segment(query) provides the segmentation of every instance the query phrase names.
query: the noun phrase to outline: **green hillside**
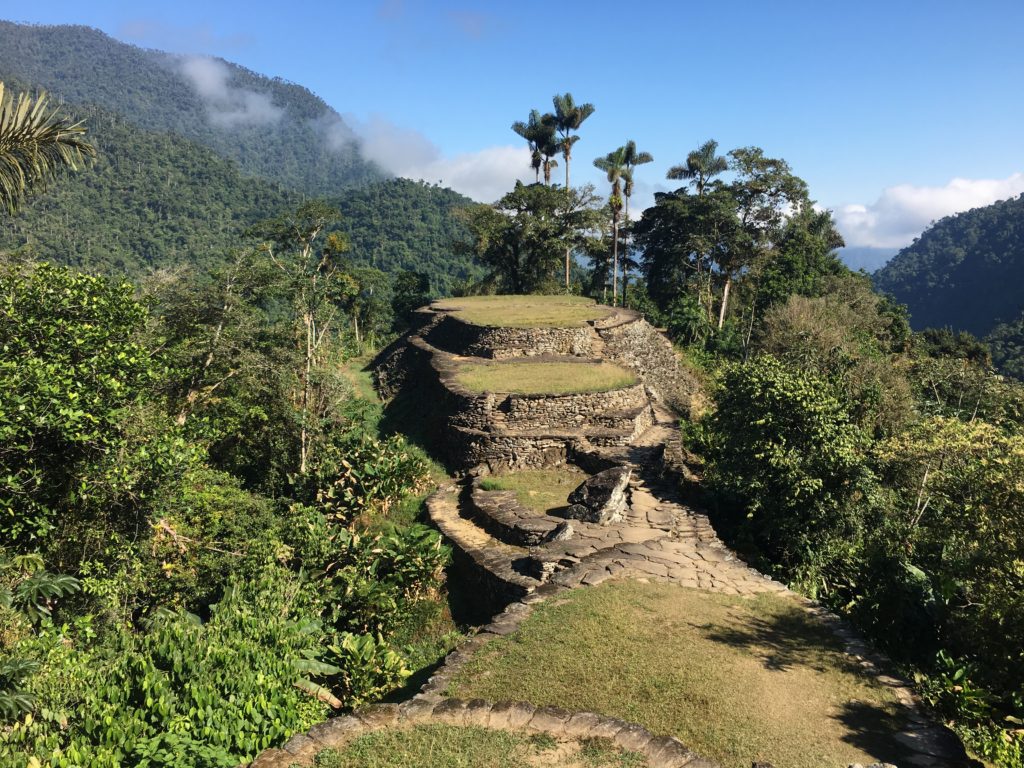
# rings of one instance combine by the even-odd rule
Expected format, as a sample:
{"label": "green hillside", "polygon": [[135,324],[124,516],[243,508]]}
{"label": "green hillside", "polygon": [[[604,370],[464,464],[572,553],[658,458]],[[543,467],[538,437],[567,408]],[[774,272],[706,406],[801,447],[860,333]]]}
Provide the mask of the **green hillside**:
{"label": "green hillside", "polygon": [[[123,115],[128,122],[151,131],[172,132],[202,144],[223,157],[234,159],[245,173],[257,175],[311,195],[335,194],[340,188],[383,178],[383,171],[360,157],[356,144],[345,141],[352,134],[340,116],[321,99],[302,86],[277,79],[271,79],[219,59],[196,60],[124,44],[95,29],[79,26],[32,26],[0,21],[0,80],[16,79],[29,82],[72,104],[93,104]],[[202,77],[208,90],[202,98],[195,84]]]}
{"label": "green hillside", "polygon": [[946,326],[984,336],[999,323],[1016,321],[1024,309],[1024,294],[1020,289],[1024,276],[1024,196],[944,218],[936,223],[911,245],[905,248],[874,276],[875,285],[909,307],[911,323],[915,329]]}
{"label": "green hillside", "polygon": [[[68,111],[87,124],[89,137],[100,152],[92,167],[68,175],[47,192],[30,200],[16,216],[0,219],[0,250],[26,249],[37,258],[108,273],[136,275],[149,268],[186,263],[208,266],[220,262],[231,248],[240,244],[246,228],[295,206],[305,196],[277,183],[244,174],[237,163],[196,142],[172,133],[142,129],[117,112],[97,106],[67,106]],[[473,202],[452,190],[404,179],[389,179],[336,190],[326,198],[343,212],[341,227],[350,236],[352,261],[388,271],[413,270],[426,273],[436,294],[448,294],[456,282],[480,275],[468,256],[453,253],[452,242],[465,238],[464,226],[452,211]],[[9,78],[6,82],[15,91],[34,90],[27,81]]]}

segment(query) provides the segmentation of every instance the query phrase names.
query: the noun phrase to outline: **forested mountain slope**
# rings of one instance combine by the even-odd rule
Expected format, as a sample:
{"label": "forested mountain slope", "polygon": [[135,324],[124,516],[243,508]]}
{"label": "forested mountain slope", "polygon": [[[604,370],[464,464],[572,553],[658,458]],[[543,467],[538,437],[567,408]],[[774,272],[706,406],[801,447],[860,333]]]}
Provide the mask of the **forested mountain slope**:
{"label": "forested mountain slope", "polygon": [[[138,274],[151,267],[190,263],[209,266],[221,262],[232,247],[243,244],[243,232],[257,221],[280,214],[298,204],[303,197],[274,183],[242,175],[236,164],[195,143],[171,134],[143,130],[128,123],[120,115],[98,108],[74,108],[76,117],[84,120],[100,155],[93,166],[69,175],[47,193],[29,201],[17,215],[0,220],[0,251],[27,246],[34,257],[109,273]],[[453,191],[403,179],[392,179],[346,190],[328,200],[342,211],[341,227],[350,235],[352,261],[388,271],[413,270],[427,273],[436,292],[447,293],[455,282],[476,273],[467,256],[452,255],[451,242],[462,237],[462,224],[451,212],[472,201]],[[24,83],[13,82],[15,90],[26,88]]]}
{"label": "forested mountain slope", "polygon": [[177,56],[121,43],[94,29],[78,26],[32,26],[0,21],[0,79],[21,79],[73,104],[93,104],[124,115],[126,120],[148,130],[178,133],[238,162],[243,172],[260,176],[314,196],[335,193],[342,187],[384,178],[384,172],[361,157],[351,132],[338,113],[303,86],[268,78],[221,59]]}
{"label": "forested mountain slope", "polygon": [[1024,277],[1024,196],[943,218],[927,230],[911,245],[905,248],[874,276],[875,285],[908,306],[914,329],[949,326],[956,330],[965,330],[980,336],[987,334],[1000,322],[1014,322],[1024,309],[1024,293],[1020,290]]}
{"label": "forested mountain slope", "polygon": [[121,44],[94,30],[78,27],[33,27],[0,22],[0,77],[14,92],[47,89],[64,100],[63,110],[84,121],[99,152],[98,161],[30,201],[18,215],[0,220],[0,251],[26,247],[34,257],[108,273],[137,275],[148,268],[184,263],[211,265],[224,259],[230,248],[242,244],[245,230],[259,220],[279,215],[309,195],[324,197],[343,212],[341,227],[350,235],[352,261],[388,271],[411,270],[427,273],[435,293],[448,294],[455,283],[478,274],[469,257],[453,254],[452,241],[463,239],[465,229],[452,210],[473,202],[454,191],[404,179],[385,179],[359,158],[354,144],[334,153],[327,141],[332,130],[347,131],[337,114],[305,88],[272,80],[224,63],[244,90],[269,94],[273,105],[286,105],[284,115],[272,125],[218,124],[167,55]]}

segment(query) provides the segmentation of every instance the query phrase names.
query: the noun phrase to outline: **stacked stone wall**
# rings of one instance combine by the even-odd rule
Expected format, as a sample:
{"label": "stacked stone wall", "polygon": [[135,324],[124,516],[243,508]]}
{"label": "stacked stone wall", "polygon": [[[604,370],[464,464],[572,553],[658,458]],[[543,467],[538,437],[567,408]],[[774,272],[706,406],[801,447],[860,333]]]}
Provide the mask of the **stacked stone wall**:
{"label": "stacked stone wall", "polygon": [[658,399],[685,416],[689,414],[694,395],[699,391],[700,386],[696,379],[682,367],[671,343],[664,335],[636,314],[631,319],[616,325],[604,328],[598,327],[597,331],[605,343],[605,352],[608,359],[634,371]]}
{"label": "stacked stone wall", "polygon": [[438,313],[440,318],[423,337],[432,345],[455,354],[500,360],[543,355],[560,355],[589,356],[592,352],[593,337],[587,327],[569,328],[524,328],[479,326],[468,323],[451,313]]}
{"label": "stacked stone wall", "polygon": [[643,386],[639,385],[604,392],[569,394],[556,396],[544,395],[506,395],[494,405],[503,414],[508,427],[518,429],[537,429],[558,425],[569,427],[578,427],[594,423],[595,418],[609,411],[617,412],[632,411],[642,408],[647,402]]}

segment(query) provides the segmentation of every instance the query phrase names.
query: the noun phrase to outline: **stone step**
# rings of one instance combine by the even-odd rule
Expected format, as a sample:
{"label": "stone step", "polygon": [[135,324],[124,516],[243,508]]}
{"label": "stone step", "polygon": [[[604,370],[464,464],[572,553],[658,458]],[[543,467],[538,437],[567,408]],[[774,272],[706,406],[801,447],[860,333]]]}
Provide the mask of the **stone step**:
{"label": "stone step", "polygon": [[566,530],[567,520],[537,513],[523,506],[518,501],[514,491],[494,490],[484,490],[481,486],[482,480],[476,477],[463,495],[463,507],[468,510],[475,522],[494,537],[508,544],[530,547],[547,542],[561,530]]}
{"label": "stone step", "polygon": [[458,491],[454,485],[437,490],[426,500],[428,517],[453,547],[454,564],[469,582],[483,591],[495,605],[503,605],[521,599],[541,584],[540,580],[526,575],[523,564],[529,557],[529,550],[523,547],[511,545],[497,540],[471,520],[460,515]]}

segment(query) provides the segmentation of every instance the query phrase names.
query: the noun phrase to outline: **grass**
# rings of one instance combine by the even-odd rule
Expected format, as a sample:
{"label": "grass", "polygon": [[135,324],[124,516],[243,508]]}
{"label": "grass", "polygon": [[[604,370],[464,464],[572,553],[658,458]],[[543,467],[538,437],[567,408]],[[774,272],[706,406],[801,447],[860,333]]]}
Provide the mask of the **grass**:
{"label": "grass", "polygon": [[746,768],[757,759],[781,768],[815,768],[882,761],[904,765],[905,752],[891,738],[903,725],[899,707],[892,692],[861,673],[829,630],[788,598],[769,594],[748,598],[719,595],[668,585],[623,581],[571,592],[564,600],[542,604],[513,635],[490,642],[452,681],[448,693],[463,699],[514,700],[591,711],[639,723],[657,734],[675,735],[693,750],[730,768]]}
{"label": "grass", "polygon": [[574,466],[567,465],[552,469],[525,469],[507,474],[489,476],[481,480],[481,487],[486,490],[507,490],[514,491],[520,504],[540,514],[547,514],[567,506],[567,496],[589,476]]}
{"label": "grass", "polygon": [[316,757],[315,765],[319,768],[521,768],[545,766],[551,768],[642,768],[648,764],[640,754],[619,750],[607,740],[559,741],[542,734],[528,735],[484,728],[437,725],[423,725],[408,729],[395,729],[373,732],[359,737],[342,750],[325,750]]}
{"label": "grass", "polygon": [[456,375],[459,382],[470,390],[525,394],[562,394],[603,392],[634,385],[637,380],[634,374],[612,363],[502,361],[504,362],[473,363],[460,366]]}
{"label": "grass", "polygon": [[543,295],[511,296],[502,295],[498,296],[481,296],[442,300],[434,303],[435,308],[456,311],[461,319],[473,324],[482,326],[534,328],[547,327],[582,327],[590,320],[604,317],[611,312],[611,308],[599,306],[591,299],[577,296],[557,295]]}

